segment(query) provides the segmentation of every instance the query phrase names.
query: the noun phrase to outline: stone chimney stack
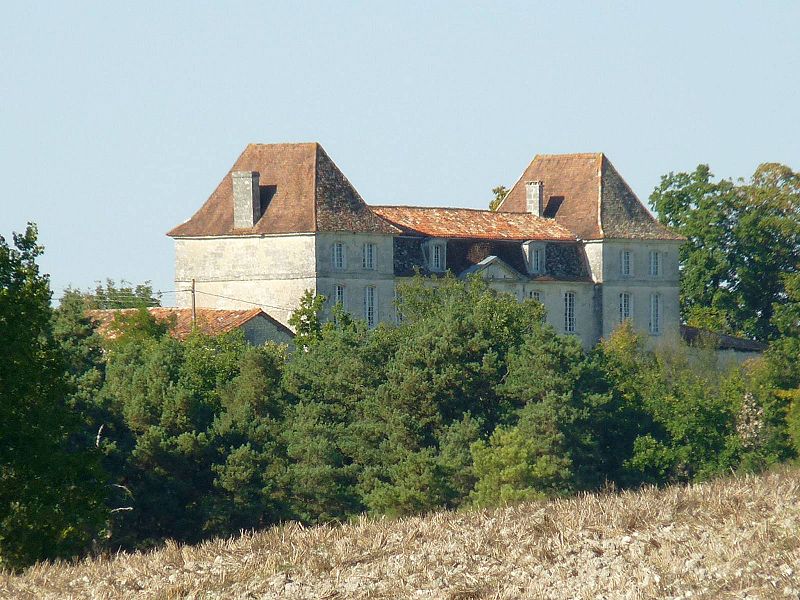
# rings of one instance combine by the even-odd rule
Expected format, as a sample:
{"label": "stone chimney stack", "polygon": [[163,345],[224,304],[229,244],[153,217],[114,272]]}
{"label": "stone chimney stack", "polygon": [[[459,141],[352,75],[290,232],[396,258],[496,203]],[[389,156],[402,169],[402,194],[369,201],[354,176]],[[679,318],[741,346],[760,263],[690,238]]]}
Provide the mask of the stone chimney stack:
{"label": "stone chimney stack", "polygon": [[234,210],[234,229],[250,228],[254,226],[261,216],[260,209],[259,172],[251,171],[235,171],[231,173],[233,194]]}
{"label": "stone chimney stack", "polygon": [[527,212],[542,217],[544,208],[543,203],[543,181],[528,181],[526,184],[526,202]]}

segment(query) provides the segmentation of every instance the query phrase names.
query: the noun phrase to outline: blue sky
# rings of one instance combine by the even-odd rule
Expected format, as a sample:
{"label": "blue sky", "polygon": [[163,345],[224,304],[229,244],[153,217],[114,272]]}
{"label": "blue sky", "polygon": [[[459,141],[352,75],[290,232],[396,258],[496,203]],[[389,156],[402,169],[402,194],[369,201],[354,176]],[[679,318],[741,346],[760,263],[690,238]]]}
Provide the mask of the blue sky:
{"label": "blue sky", "polygon": [[347,2],[46,2],[6,2],[0,9],[0,234],[7,236],[35,220],[47,251],[40,264],[51,276],[56,297],[66,284],[85,288],[102,279],[151,280],[157,289],[173,290],[173,249],[164,233],[199,208],[248,142],[319,141],[368,202],[485,207],[496,184],[512,185],[535,153],[604,151],[643,200],[647,198],[662,174],[709,163],[717,176],[748,177],[760,162],[779,161],[800,170],[800,2],[543,3]]}

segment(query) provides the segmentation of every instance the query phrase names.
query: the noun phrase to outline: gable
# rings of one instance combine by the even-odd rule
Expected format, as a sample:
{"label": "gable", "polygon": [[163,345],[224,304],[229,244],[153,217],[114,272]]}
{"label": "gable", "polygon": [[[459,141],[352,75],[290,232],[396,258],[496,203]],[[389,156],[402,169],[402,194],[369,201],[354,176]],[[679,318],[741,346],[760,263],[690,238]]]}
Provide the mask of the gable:
{"label": "gable", "polygon": [[500,280],[515,281],[519,281],[523,279],[519,272],[516,271],[496,256],[490,256],[485,259],[460,273],[459,277],[465,277],[469,275],[476,274],[485,279],[496,281]]}

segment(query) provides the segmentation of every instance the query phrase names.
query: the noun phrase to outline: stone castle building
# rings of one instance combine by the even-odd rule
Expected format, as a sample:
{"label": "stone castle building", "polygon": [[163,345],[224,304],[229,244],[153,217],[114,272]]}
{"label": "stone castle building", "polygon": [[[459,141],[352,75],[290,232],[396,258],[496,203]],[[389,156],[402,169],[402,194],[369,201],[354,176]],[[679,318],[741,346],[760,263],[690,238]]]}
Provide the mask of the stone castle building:
{"label": "stone castle building", "polygon": [[167,233],[175,240],[178,305],[190,306],[193,281],[197,306],[231,309],[260,307],[284,325],[306,289],[321,294],[370,324],[396,320],[395,284],[418,271],[435,277],[448,271],[461,278],[476,273],[497,289],[523,298],[536,298],[547,308],[547,321],[560,332],[578,336],[588,348],[627,319],[653,340],[679,336],[679,288],[678,249],[684,238],[655,221],[604,154],[537,155],[505,197],[497,212],[471,209],[368,205],[318,143],[248,145],[205,203],[190,219]]}

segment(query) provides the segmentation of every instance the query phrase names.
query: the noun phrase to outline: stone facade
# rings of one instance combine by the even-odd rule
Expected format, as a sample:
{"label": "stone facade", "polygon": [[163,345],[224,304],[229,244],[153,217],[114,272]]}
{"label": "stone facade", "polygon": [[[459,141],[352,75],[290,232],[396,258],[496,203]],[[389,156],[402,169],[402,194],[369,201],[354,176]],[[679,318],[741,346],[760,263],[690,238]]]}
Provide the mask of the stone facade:
{"label": "stone facade", "polygon": [[316,249],[316,236],[312,234],[175,238],[175,279],[178,306],[187,307],[191,305],[192,278],[195,282],[197,306],[213,308],[248,308],[258,305],[283,324],[287,323],[300,298],[307,289],[316,291],[317,269],[315,257]]}
{"label": "stone facade", "polygon": [[[566,155],[536,158],[496,213],[464,209],[369,206],[318,144],[249,145],[203,207],[190,220],[169,232],[175,239],[178,304],[189,306],[193,279],[198,306],[217,308],[248,308],[257,305],[285,326],[306,289],[328,297],[326,316],[339,296],[346,310],[357,318],[394,322],[396,285],[416,273],[437,277],[449,271],[459,277],[480,276],[496,289],[520,299],[537,298],[546,307],[546,319],[557,331],[578,337],[587,348],[609,335],[624,317],[655,343],[678,335],[678,250],[683,239],[656,222],[603,155]],[[237,191],[245,210],[234,211]],[[525,196],[536,190],[536,203]],[[250,180],[259,193],[245,185]]]}

